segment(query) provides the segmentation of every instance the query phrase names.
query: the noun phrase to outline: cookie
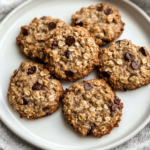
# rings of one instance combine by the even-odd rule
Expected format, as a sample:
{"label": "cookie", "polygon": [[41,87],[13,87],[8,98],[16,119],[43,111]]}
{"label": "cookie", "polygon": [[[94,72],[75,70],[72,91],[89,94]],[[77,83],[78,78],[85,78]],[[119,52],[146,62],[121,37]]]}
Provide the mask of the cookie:
{"label": "cookie", "polygon": [[108,6],[108,5],[104,3],[101,3],[94,6],[93,5],[87,8],[83,8],[79,11],[72,15],[72,25],[75,26],[81,26],[89,30],[95,36],[96,42],[99,46],[103,46],[116,39],[121,35],[124,29],[124,24],[121,20],[121,16],[116,8],[112,6]]}
{"label": "cookie", "polygon": [[47,63],[47,67],[50,71],[53,74],[58,78],[73,82],[86,76],[93,70],[95,66],[99,65],[99,61],[98,57],[100,50],[100,49],[96,44],[94,39],[91,33],[90,33],[84,28],[77,26],[79,27],[73,27],[66,25],[59,29],[55,30],[52,35],[46,43],[45,50],[45,57],[46,55],[45,63]]}
{"label": "cookie", "polygon": [[88,136],[99,137],[99,138],[107,134],[109,134],[114,127],[118,127],[121,119],[122,113],[123,103],[120,102],[120,100],[112,90],[110,86],[102,79],[92,79],[92,80],[80,82],[74,84],[70,87],[69,88],[64,97],[62,101],[63,107],[63,112],[65,119],[66,122],[74,128],[76,132],[78,132],[83,136]]}
{"label": "cookie", "polygon": [[130,40],[124,39],[125,40],[120,40],[116,42],[115,41],[111,43],[109,47],[104,49],[100,52],[99,58],[101,61],[99,68],[99,77],[105,79],[111,86],[114,90],[120,90],[124,91],[128,90],[132,90],[148,84],[150,83],[150,56],[148,50],[144,47],[137,46],[133,44]]}
{"label": "cookie", "polygon": [[44,56],[44,52],[45,42],[51,34],[53,34],[54,29],[61,28],[65,23],[59,19],[54,19],[49,16],[47,17],[45,16],[39,19],[37,18],[33,19],[29,26],[25,26],[21,27],[21,31],[19,35],[16,39],[18,44],[20,48],[20,50],[23,54],[24,55],[28,58],[34,59],[35,60],[39,62],[43,62],[45,58]]}
{"label": "cookie", "polygon": [[8,98],[10,103],[13,107],[15,111],[17,111],[20,115],[20,117],[24,117],[28,119],[37,119],[46,116],[50,115],[58,109],[60,104],[59,105],[59,100],[63,95],[63,88],[60,82],[53,77],[47,69],[46,70],[43,64],[41,64],[30,62],[22,62],[18,70],[15,70],[13,75],[11,76],[10,83],[8,91]]}

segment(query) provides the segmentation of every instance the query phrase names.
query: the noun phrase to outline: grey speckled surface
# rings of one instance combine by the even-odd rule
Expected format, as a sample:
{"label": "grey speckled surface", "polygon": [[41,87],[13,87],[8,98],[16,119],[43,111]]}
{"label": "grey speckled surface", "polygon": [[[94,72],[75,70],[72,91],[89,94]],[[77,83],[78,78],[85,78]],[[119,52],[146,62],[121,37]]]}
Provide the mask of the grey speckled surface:
{"label": "grey speckled surface", "polygon": [[[39,149],[34,147],[28,144],[22,140],[14,134],[0,121],[0,150],[41,150]],[[112,150],[150,150],[150,122],[147,126],[134,137],[125,143],[114,149]],[[20,4],[26,1],[27,0],[0,0],[0,21],[11,11]],[[150,16],[150,0],[130,0],[141,8]]]}

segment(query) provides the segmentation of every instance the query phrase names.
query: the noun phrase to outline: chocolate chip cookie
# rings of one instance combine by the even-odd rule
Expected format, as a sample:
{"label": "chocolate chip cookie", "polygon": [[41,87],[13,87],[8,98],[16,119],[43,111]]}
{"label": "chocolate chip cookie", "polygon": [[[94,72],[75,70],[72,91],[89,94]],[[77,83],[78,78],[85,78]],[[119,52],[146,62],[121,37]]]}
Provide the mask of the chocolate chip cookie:
{"label": "chocolate chip cookie", "polygon": [[80,26],[84,27],[94,34],[96,41],[96,43],[100,46],[102,46],[108,44],[109,42],[114,40],[118,38],[122,33],[124,29],[124,24],[121,20],[121,16],[116,8],[112,6],[108,6],[108,5],[104,3],[101,3],[94,6],[93,5],[87,8],[83,8],[79,11],[72,15],[72,25],[75,26]]}
{"label": "chocolate chip cookie", "polygon": [[109,134],[114,127],[118,127],[121,119],[122,113],[123,103],[120,102],[120,100],[112,90],[110,86],[102,79],[92,79],[92,80],[80,82],[74,84],[70,87],[69,88],[64,97],[62,101],[63,107],[63,112],[65,119],[66,122],[74,128],[76,132],[79,132],[82,136],[86,136],[101,137],[104,135]]}
{"label": "chocolate chip cookie", "polygon": [[132,90],[148,84],[150,83],[150,56],[148,50],[144,47],[137,46],[133,44],[130,40],[124,39],[125,40],[120,40],[116,42],[115,41],[111,43],[109,47],[104,49],[100,52],[99,58],[101,61],[99,68],[99,76],[107,81],[111,86],[114,90],[120,90],[124,91],[128,90]]}
{"label": "chocolate chip cookie", "polygon": [[96,44],[94,39],[91,33],[90,33],[84,28],[77,26],[79,27],[73,27],[66,25],[60,29],[56,29],[46,43],[45,50],[45,57],[46,55],[45,63],[47,63],[47,67],[50,71],[53,74],[58,78],[73,82],[86,76],[93,70],[95,66],[99,65],[99,61],[98,57],[100,50],[100,49]]}
{"label": "chocolate chip cookie", "polygon": [[65,23],[59,19],[54,19],[49,16],[47,17],[45,16],[39,19],[37,18],[33,19],[29,26],[25,26],[21,27],[21,31],[18,37],[17,38],[17,42],[20,48],[20,50],[23,54],[24,55],[28,58],[30,58],[40,62],[43,62],[45,57],[44,56],[44,52],[45,42],[51,34],[53,34],[54,29],[61,28]]}
{"label": "chocolate chip cookie", "polygon": [[11,76],[10,83],[8,91],[8,98],[10,103],[13,107],[15,111],[17,111],[20,115],[20,117],[24,117],[28,119],[37,119],[46,116],[50,115],[58,109],[60,104],[59,105],[59,100],[63,95],[63,88],[60,82],[53,77],[47,69],[46,70],[43,64],[41,64],[30,62],[22,62],[18,70],[15,70],[13,75]]}

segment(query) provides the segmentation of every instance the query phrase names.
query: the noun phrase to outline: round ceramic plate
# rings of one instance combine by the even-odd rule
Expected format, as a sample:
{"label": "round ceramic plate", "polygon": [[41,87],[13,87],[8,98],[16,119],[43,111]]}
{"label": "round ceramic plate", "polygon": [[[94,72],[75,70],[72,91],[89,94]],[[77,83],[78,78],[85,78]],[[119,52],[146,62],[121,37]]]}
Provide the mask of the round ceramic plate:
{"label": "round ceramic plate", "polygon": [[[64,20],[67,24],[71,24],[71,15],[78,11],[82,7],[87,7],[93,4],[94,5],[103,1],[99,0],[34,0],[32,1],[28,1],[24,3],[17,8],[6,17],[1,24],[0,33],[0,108],[1,118],[4,123],[16,134],[25,140],[34,145],[43,149],[79,150],[83,150],[110,149],[115,147],[119,145],[128,140],[140,131],[150,120],[150,85],[141,88],[133,91],[121,92],[117,92],[117,94],[121,99],[123,101],[124,105],[122,120],[119,128],[115,128],[110,134],[103,137],[102,138],[82,137],[77,133],[69,126],[65,122],[63,117],[61,108],[56,112],[52,115],[41,119],[35,120],[20,119],[18,113],[15,112],[8,102],[7,97],[7,91],[11,75],[15,69],[19,66],[22,61],[32,61],[25,58],[20,52],[18,47],[16,43],[16,38],[20,31],[20,27],[24,25],[28,25],[34,17],[41,17],[47,15]],[[150,31],[149,29],[150,25],[148,16],[139,8],[130,2],[129,1],[115,0],[105,0],[105,2],[116,7],[119,11],[122,17],[122,21],[126,23],[125,30],[120,38],[121,39],[128,38],[126,39],[131,39],[133,43],[142,46],[146,46],[150,51],[149,39],[150,41]],[[97,78],[96,69],[87,77],[83,79],[86,80]],[[66,88],[73,84],[73,83],[62,81],[63,87]]]}

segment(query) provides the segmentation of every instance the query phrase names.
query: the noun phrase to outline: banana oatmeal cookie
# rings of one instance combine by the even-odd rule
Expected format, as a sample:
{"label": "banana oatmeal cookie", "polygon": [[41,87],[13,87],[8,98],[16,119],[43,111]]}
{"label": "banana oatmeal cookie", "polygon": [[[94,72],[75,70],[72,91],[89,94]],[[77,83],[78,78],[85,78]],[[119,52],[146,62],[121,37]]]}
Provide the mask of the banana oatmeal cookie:
{"label": "banana oatmeal cookie", "polygon": [[58,109],[60,104],[59,105],[59,100],[63,95],[64,90],[60,82],[53,77],[47,69],[46,70],[43,64],[41,64],[30,62],[22,62],[18,70],[15,70],[13,75],[11,76],[10,83],[8,91],[8,98],[10,103],[14,108],[14,110],[18,112],[20,115],[20,117],[24,117],[28,119],[37,119],[46,116],[50,115]]}
{"label": "banana oatmeal cookie", "polygon": [[100,50],[100,49],[96,44],[92,34],[88,32],[85,28],[79,27],[72,27],[68,25],[66,25],[59,29],[55,30],[49,39],[46,43],[45,51],[46,60],[45,58],[45,63],[47,63],[47,67],[50,71],[53,74],[58,78],[67,80],[72,82],[85,77],[86,76],[93,70],[95,66],[99,65],[99,61],[98,57]]}
{"label": "banana oatmeal cookie", "polygon": [[137,46],[133,44],[130,40],[124,39],[125,40],[120,40],[116,42],[115,41],[111,43],[109,47],[104,49],[100,52],[99,58],[101,61],[99,68],[99,76],[107,81],[114,90],[120,90],[124,91],[128,90],[132,90],[148,84],[150,83],[150,56],[148,50],[144,47]]}
{"label": "banana oatmeal cookie", "polygon": [[40,62],[43,62],[45,57],[44,56],[44,52],[45,42],[51,34],[53,34],[54,29],[61,28],[65,23],[59,19],[54,19],[49,16],[48,17],[44,16],[43,17],[39,19],[37,18],[33,19],[29,26],[25,26],[21,27],[21,31],[19,36],[16,39],[18,44],[20,48],[20,50],[23,54],[24,55],[28,58],[30,58]]}
{"label": "banana oatmeal cookie", "polygon": [[80,82],[74,84],[70,87],[69,88],[64,97],[62,101],[63,107],[63,111],[65,119],[66,122],[74,128],[76,132],[79,132],[82,136],[86,136],[101,137],[104,135],[109,134],[114,127],[119,127],[119,124],[118,124],[121,120],[122,113],[123,103],[120,102],[120,100],[112,90],[110,86],[102,79],[92,79],[92,80]]}
{"label": "banana oatmeal cookie", "polygon": [[94,6],[93,5],[87,8],[83,8],[79,11],[72,15],[72,25],[75,26],[79,25],[80,26],[84,27],[94,34],[96,41],[96,43],[100,46],[102,46],[108,44],[109,42],[114,40],[118,38],[122,33],[124,29],[124,24],[121,20],[121,16],[116,8],[112,6],[108,6],[108,5],[104,3],[101,3]]}

